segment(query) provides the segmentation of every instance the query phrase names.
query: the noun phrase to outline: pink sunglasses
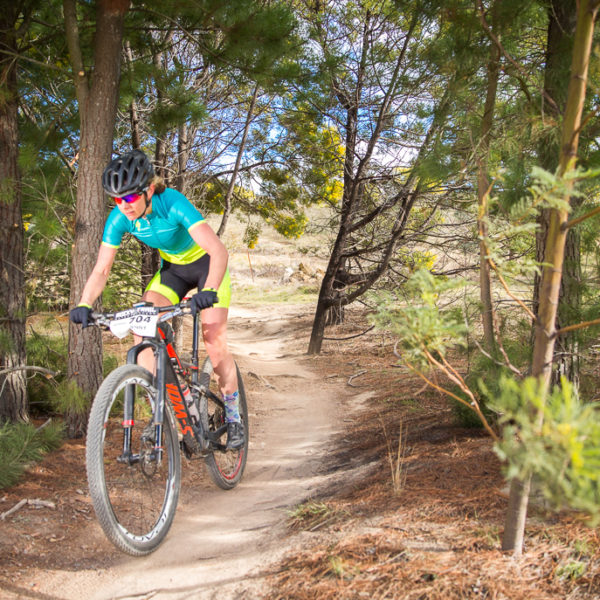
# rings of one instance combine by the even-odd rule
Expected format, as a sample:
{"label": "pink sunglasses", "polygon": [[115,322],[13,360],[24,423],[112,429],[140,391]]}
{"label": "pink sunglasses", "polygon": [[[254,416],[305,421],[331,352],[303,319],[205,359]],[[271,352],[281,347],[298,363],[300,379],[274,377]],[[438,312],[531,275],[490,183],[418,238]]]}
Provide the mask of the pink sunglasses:
{"label": "pink sunglasses", "polygon": [[129,194],[125,196],[121,197],[114,197],[116,204],[121,204],[123,200],[127,203],[131,203],[135,202],[141,198],[143,194],[143,192],[141,193],[137,193]]}

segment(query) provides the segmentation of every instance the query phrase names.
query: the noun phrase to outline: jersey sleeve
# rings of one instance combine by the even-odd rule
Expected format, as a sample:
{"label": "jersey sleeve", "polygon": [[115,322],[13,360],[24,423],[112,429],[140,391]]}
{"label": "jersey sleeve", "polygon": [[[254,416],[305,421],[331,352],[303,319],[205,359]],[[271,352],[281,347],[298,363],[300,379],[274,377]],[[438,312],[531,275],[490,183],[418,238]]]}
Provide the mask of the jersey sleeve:
{"label": "jersey sleeve", "polygon": [[169,211],[169,217],[183,226],[188,230],[195,225],[204,222],[205,220],[203,216],[193,204],[181,193],[173,189],[169,189],[169,202],[170,206]]}
{"label": "jersey sleeve", "polygon": [[110,213],[105,224],[102,240],[102,244],[110,247],[117,248],[120,246],[123,236],[126,230],[123,226],[122,219],[123,216],[116,206]]}

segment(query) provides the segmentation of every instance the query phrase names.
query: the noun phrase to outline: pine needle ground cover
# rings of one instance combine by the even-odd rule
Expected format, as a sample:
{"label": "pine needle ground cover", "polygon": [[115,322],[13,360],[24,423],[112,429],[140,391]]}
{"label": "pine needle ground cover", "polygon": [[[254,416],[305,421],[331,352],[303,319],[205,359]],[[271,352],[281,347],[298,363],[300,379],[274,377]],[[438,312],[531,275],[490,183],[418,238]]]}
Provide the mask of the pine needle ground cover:
{"label": "pine needle ground cover", "polygon": [[[330,488],[317,498],[310,498],[289,515],[289,533],[302,541],[298,548],[265,574],[271,591],[265,596],[271,600],[349,598],[436,600],[475,598],[537,599],[600,598],[600,540],[597,529],[586,526],[578,514],[566,511],[559,513],[550,511],[541,497],[534,493],[530,503],[525,550],[520,561],[499,549],[509,494],[491,440],[484,430],[460,426],[450,402],[406,370],[397,367],[392,350],[395,341],[373,332],[351,340],[330,340],[324,347],[322,359],[314,359],[313,366],[322,370],[324,382],[346,380],[348,392],[347,413],[342,415],[344,430],[331,445],[332,453],[324,470],[336,475]],[[351,312],[347,324],[328,329],[328,337],[343,338],[366,330],[364,315]],[[404,477],[400,490],[394,484],[390,451],[399,462]],[[361,399],[358,408],[350,397]],[[397,445],[401,430],[405,441]]]}
{"label": "pine needle ground cover", "polygon": [[[499,462],[489,438],[482,430],[457,425],[455,412],[446,399],[427,387],[415,376],[397,366],[392,350],[395,342],[389,335],[373,332],[348,340],[327,340],[321,357],[304,357],[308,367],[321,373],[325,397],[329,385],[346,389],[338,414],[340,431],[328,444],[328,454],[319,468],[327,485],[285,514],[288,534],[276,543],[291,548],[281,560],[252,575],[258,593],[248,599],[433,599],[600,599],[600,540],[597,529],[589,529],[574,512],[551,513],[536,496],[530,506],[524,555],[519,561],[499,550],[507,504],[506,489]],[[85,481],[85,448],[83,440],[69,440],[38,463],[33,463],[18,484],[0,493],[0,513],[12,508],[24,498],[50,500],[55,508],[26,506],[1,523],[0,564],[3,581],[27,580],[28,574],[36,570],[104,569],[121,563],[123,555],[109,546],[96,523]],[[184,470],[182,504],[196,502],[196,491],[209,485],[207,478],[193,465]],[[364,313],[351,310],[345,325],[328,328],[327,337],[344,338],[369,329]],[[294,321],[295,342],[291,351],[306,350],[312,315],[310,308],[297,311]],[[262,382],[248,376],[248,393],[259,393]],[[122,358],[119,343],[106,344],[112,355]],[[400,458],[400,478],[392,478]]]}

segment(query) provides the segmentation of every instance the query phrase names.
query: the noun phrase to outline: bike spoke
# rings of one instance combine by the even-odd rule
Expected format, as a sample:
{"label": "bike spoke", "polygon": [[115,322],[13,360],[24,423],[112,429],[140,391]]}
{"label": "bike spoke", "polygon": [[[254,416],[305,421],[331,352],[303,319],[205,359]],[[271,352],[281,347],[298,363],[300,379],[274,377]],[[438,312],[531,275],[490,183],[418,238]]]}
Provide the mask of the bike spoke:
{"label": "bike spoke", "polygon": [[169,480],[169,457],[158,456],[154,448],[154,440],[145,438],[144,432],[148,426],[154,430],[150,413],[150,417],[136,419],[131,430],[131,450],[137,459],[131,465],[118,460],[123,451],[123,429],[120,419],[112,418],[107,421],[104,443],[104,466],[106,486],[110,504],[119,524],[135,536],[143,536],[152,531],[160,517]]}
{"label": "bike spoke", "polygon": [[[162,431],[162,448],[157,448],[155,442],[156,428],[153,422],[154,397],[157,392],[152,385],[152,378],[146,370],[136,365],[126,365],[114,371],[105,381],[98,392],[92,409],[88,431],[87,456],[88,481],[93,502],[99,521],[109,539],[123,551],[136,555],[148,554],[158,546],[170,528],[176,510],[180,481],[180,467],[179,446],[172,411],[168,406],[165,410]],[[133,420],[123,423],[125,389],[133,391],[134,405]],[[124,441],[127,437],[130,441],[128,448]]]}

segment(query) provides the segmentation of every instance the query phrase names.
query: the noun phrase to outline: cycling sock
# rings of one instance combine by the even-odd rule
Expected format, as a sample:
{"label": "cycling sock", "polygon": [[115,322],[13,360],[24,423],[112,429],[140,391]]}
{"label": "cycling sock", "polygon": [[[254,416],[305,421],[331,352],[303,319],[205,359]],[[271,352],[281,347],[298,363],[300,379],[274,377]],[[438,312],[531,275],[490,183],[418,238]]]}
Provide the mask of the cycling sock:
{"label": "cycling sock", "polygon": [[232,394],[224,394],[225,414],[225,418],[226,422],[240,422],[241,420],[239,412],[239,402],[238,404],[239,394],[237,390]]}

